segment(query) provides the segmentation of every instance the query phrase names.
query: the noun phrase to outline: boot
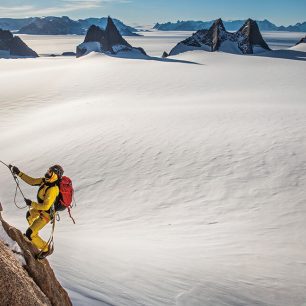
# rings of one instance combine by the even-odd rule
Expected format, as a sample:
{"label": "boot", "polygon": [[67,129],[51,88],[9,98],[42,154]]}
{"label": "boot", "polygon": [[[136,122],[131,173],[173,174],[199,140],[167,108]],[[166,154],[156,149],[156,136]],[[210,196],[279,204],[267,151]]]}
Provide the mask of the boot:
{"label": "boot", "polygon": [[36,259],[44,259],[48,256],[52,254],[54,252],[54,248],[53,245],[54,244],[50,245],[48,251],[42,252],[41,251],[38,255],[37,253]]}

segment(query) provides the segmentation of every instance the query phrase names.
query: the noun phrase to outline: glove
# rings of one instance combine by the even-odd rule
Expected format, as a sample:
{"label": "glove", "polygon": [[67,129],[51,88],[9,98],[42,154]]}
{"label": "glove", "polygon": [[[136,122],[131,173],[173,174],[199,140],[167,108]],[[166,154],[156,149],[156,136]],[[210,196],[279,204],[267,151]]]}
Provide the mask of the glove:
{"label": "glove", "polygon": [[9,166],[9,167],[13,174],[18,175],[19,175],[20,171],[16,166],[10,165]]}
{"label": "glove", "polygon": [[31,206],[32,202],[30,199],[25,199],[25,202],[27,206]]}

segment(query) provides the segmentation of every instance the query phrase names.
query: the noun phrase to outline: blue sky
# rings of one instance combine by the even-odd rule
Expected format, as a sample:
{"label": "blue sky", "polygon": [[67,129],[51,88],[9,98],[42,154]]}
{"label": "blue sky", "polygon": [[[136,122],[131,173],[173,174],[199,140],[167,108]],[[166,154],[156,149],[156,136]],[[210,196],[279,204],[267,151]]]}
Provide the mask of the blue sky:
{"label": "blue sky", "polygon": [[116,18],[120,19],[126,23],[144,25],[159,22],[182,20],[212,20],[220,17],[225,20],[253,18],[259,20],[268,19],[278,25],[285,25],[294,24],[297,22],[306,21],[306,0],[219,0],[215,1],[197,0],[88,0],[34,0],[30,1],[18,0],[0,0],[0,17],[17,17],[42,16],[61,16],[65,15],[74,19],[90,17],[101,17],[109,15]]}

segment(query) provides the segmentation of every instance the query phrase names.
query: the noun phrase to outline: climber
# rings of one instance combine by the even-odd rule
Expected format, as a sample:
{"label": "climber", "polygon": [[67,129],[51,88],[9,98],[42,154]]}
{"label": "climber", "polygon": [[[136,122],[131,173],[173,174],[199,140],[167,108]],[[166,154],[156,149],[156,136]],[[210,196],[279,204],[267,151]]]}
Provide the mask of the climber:
{"label": "climber", "polygon": [[53,253],[53,247],[49,247],[47,242],[42,239],[38,234],[40,230],[52,220],[54,216],[53,206],[59,201],[59,181],[62,177],[64,172],[63,168],[59,165],[55,165],[49,168],[43,178],[33,178],[20,171],[16,166],[9,165],[10,168],[13,174],[18,175],[23,181],[32,186],[40,186],[37,195],[37,203],[28,199],[25,199],[26,204],[29,206],[29,210],[26,215],[26,218],[29,224],[29,227],[26,232],[26,236],[36,247],[42,251],[41,255],[43,258]]}

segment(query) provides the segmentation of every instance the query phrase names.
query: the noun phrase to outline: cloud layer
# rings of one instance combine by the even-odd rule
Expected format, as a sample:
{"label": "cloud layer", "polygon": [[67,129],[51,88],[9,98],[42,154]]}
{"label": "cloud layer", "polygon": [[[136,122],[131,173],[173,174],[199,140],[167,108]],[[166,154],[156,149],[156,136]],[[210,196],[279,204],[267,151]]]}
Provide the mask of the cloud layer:
{"label": "cloud layer", "polygon": [[18,5],[0,6],[0,17],[10,17],[14,18],[23,17],[43,16],[56,15],[62,15],[71,12],[94,9],[103,7],[107,4],[114,3],[128,3],[132,1],[126,0],[56,0],[58,1],[53,1],[48,5]]}

